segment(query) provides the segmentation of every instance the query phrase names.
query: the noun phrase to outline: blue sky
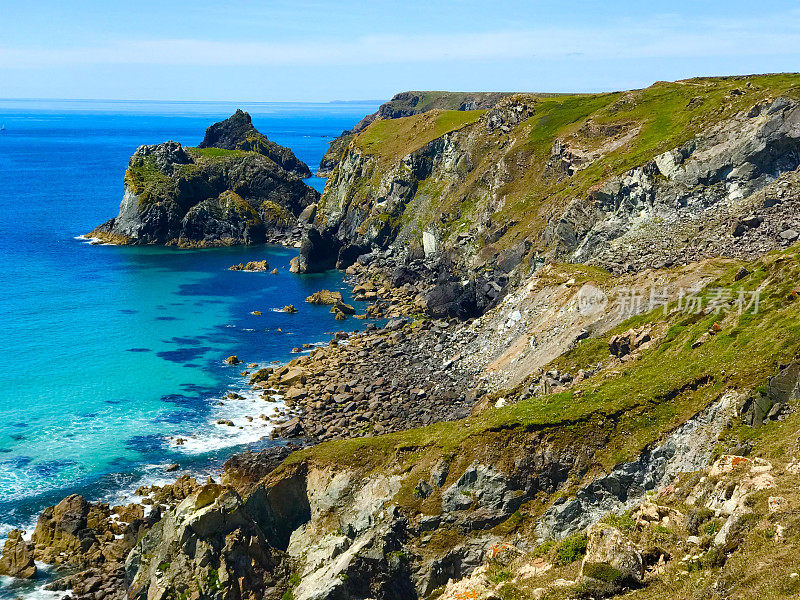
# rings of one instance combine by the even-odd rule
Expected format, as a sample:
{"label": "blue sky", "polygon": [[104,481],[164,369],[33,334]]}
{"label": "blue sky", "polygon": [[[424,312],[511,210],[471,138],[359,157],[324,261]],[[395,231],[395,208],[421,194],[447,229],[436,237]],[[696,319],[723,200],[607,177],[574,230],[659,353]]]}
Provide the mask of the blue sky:
{"label": "blue sky", "polygon": [[405,89],[554,91],[604,91],[647,86],[654,81],[705,75],[800,71],[800,5],[795,1],[754,2],[705,0],[661,2],[501,1],[356,1],[323,2],[303,0],[262,2],[139,0],[135,2],[0,0],[0,97],[264,101],[324,101],[344,99],[382,99]]}

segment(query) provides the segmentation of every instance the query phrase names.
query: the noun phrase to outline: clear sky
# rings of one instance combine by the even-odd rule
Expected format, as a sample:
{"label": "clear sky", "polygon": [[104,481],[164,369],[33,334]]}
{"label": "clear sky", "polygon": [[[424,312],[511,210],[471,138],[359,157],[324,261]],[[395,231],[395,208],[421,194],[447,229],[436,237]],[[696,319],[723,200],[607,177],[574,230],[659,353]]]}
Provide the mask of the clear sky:
{"label": "clear sky", "polygon": [[800,3],[795,1],[704,0],[660,2],[515,0],[503,1],[448,0],[290,1],[137,0],[133,2],[64,0],[0,0],[0,97],[264,101],[316,101],[387,98],[395,92],[412,89],[555,91],[605,91],[646,86],[655,81],[705,75],[800,71]]}

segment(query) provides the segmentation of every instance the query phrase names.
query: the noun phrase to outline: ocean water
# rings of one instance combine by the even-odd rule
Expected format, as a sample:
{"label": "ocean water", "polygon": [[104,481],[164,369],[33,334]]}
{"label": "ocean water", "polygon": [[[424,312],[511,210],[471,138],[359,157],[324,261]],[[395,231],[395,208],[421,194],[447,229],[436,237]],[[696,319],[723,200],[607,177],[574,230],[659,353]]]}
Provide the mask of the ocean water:
{"label": "ocean water", "polygon": [[[321,287],[348,291],[340,273],[300,276],[287,272],[294,250],[268,246],[190,251],[91,245],[76,238],[117,213],[128,158],[138,145],[173,139],[190,146],[199,143],[207,126],[231,114],[239,106],[251,112],[255,126],[276,142],[290,146],[314,171],[331,138],[377,108],[377,103],[295,104],[262,104],[0,101],[0,120],[7,127],[0,135],[0,458],[0,535],[13,526],[29,527],[41,509],[71,492],[81,492],[91,499],[121,500],[140,483],[175,478],[164,474],[163,466],[176,462],[195,473],[213,472],[231,452],[258,443],[269,431],[257,417],[280,409],[280,405],[253,398],[218,402],[227,391],[245,389],[240,367],[223,363],[228,354],[265,365],[292,358],[291,349],[305,342],[327,342],[333,330],[363,328],[365,321],[336,322],[326,308],[304,304],[304,297]],[[228,265],[264,258],[279,274],[231,272]],[[298,315],[273,311],[287,304],[298,306]],[[235,428],[215,424],[219,417],[234,418]],[[313,177],[309,183],[321,190],[325,182]],[[174,443],[178,435],[188,441],[181,447]]]}

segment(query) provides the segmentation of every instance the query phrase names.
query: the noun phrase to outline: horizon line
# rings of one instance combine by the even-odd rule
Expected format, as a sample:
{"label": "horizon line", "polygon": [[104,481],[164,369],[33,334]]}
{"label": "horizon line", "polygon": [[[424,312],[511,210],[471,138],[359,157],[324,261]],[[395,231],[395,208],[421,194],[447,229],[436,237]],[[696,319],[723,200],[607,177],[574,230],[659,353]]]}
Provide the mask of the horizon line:
{"label": "horizon line", "polygon": [[76,102],[102,102],[119,103],[128,102],[153,103],[214,104],[224,103],[233,104],[239,103],[246,104],[283,104],[287,103],[298,104],[332,104],[385,103],[387,99],[358,99],[346,100],[342,99],[328,100],[270,100],[266,101],[260,100],[179,100],[157,99],[113,98],[71,98],[49,97],[0,97],[0,102],[43,101]]}

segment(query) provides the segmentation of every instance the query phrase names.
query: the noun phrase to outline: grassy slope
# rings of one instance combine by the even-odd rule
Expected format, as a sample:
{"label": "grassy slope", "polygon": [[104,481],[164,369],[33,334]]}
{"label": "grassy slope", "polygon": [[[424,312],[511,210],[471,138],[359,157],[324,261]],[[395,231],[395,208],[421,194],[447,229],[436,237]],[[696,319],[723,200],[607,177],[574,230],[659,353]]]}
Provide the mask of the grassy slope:
{"label": "grassy slope", "polygon": [[393,162],[424,146],[431,141],[453,131],[474,123],[485,111],[481,110],[467,111],[448,111],[434,110],[422,114],[409,117],[376,121],[355,137],[355,143],[364,153],[378,155],[383,162]]}
{"label": "grassy slope", "polygon": [[[729,289],[734,299],[740,290],[761,289],[758,314],[688,314],[672,306],[667,316],[662,309],[632,318],[604,337],[585,340],[555,362],[560,369],[572,372],[603,361],[608,355],[608,339],[616,333],[645,323],[668,331],[665,337],[635,360],[604,370],[567,391],[522,401],[500,409],[493,409],[461,421],[434,424],[429,427],[382,436],[325,443],[295,454],[290,462],[309,460],[319,465],[354,466],[368,472],[388,466],[403,452],[429,452],[438,456],[471,456],[490,438],[500,435],[524,435],[532,431],[548,431],[567,439],[585,427],[599,428],[609,435],[609,444],[594,458],[604,470],[636,457],[642,450],[720,396],[725,389],[751,390],[761,384],[782,365],[800,355],[800,301],[791,295],[793,283],[800,279],[800,258],[795,247],[789,255],[774,255],[747,266],[753,272],[738,283],[732,277],[740,265],[736,263],[702,293],[708,298],[716,294],[715,288]],[[690,346],[716,323],[721,329],[698,349]]]}
{"label": "grassy slope", "polygon": [[[484,205],[488,181],[494,179],[500,160],[509,172],[497,196],[504,201],[491,217],[497,224],[514,223],[496,246],[501,249],[524,237],[535,241],[551,215],[562,210],[571,199],[584,196],[610,178],[622,174],[672,148],[679,146],[723,120],[748,109],[759,101],[780,96],[800,98],[800,74],[779,74],[747,77],[703,78],[674,82],[659,82],[644,90],[590,95],[529,95],[536,105],[535,114],[515,128],[509,136],[485,133],[478,122],[481,112],[436,111],[399,119],[375,122],[357,136],[354,142],[362,151],[377,158],[379,168],[369,173],[369,179],[356,195],[367,197],[381,171],[398,163],[404,156],[446,133],[459,129],[473,138],[468,142],[475,168],[456,184],[441,185],[426,181],[424,207],[410,205],[418,214],[405,220],[421,231],[430,222],[438,222],[442,213],[453,215],[443,223],[445,236],[474,227],[474,213]],[[630,141],[605,153],[601,158],[572,176],[560,179],[546,172],[545,167],[555,139],[565,139],[587,151],[600,149],[610,138],[597,132],[605,128],[637,132]]]}

